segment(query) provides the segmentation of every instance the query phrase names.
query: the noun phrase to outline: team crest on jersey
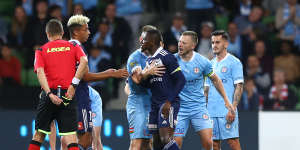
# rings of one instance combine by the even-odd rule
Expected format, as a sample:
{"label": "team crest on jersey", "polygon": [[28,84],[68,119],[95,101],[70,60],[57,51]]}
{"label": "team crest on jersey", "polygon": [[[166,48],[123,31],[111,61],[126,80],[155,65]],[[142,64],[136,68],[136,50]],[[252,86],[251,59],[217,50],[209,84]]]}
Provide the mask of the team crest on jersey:
{"label": "team crest on jersey", "polygon": [[83,122],[78,122],[78,130],[83,130]]}
{"label": "team crest on jersey", "polygon": [[207,114],[203,114],[203,119],[208,119],[209,118]]}
{"label": "team crest on jersey", "polygon": [[197,73],[195,74],[199,73],[199,70],[201,70],[197,67],[194,68],[194,73]]}
{"label": "team crest on jersey", "polygon": [[160,58],[152,60],[151,65],[153,62],[155,66],[158,66],[163,64]]}
{"label": "team crest on jersey", "polygon": [[231,127],[231,125],[227,123],[226,125],[226,129],[230,129]]}
{"label": "team crest on jersey", "polygon": [[228,67],[222,67],[221,71],[222,73],[226,73],[228,69],[226,68]]}

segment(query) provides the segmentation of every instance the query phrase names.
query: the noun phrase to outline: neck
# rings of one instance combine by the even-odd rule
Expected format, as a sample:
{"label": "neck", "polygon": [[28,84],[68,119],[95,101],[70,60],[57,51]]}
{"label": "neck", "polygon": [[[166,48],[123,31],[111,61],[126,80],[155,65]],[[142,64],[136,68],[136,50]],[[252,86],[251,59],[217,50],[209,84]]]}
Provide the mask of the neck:
{"label": "neck", "polygon": [[77,40],[81,43],[84,43],[80,40],[79,39],[79,38],[73,36],[71,39],[73,40]]}
{"label": "neck", "polygon": [[224,59],[227,54],[227,50],[226,49],[220,52],[220,53],[216,55],[217,59],[217,61],[222,61],[220,60]]}
{"label": "neck", "polygon": [[11,58],[11,56],[10,56],[3,57],[4,60],[9,61]]}
{"label": "neck", "polygon": [[153,56],[158,49],[160,47],[155,46],[155,48],[154,46],[151,52],[151,56]]}
{"label": "neck", "polygon": [[193,50],[192,50],[187,53],[180,56],[182,60],[183,59],[185,61],[190,61],[193,56]]}
{"label": "neck", "polygon": [[49,41],[60,40],[62,39],[62,36],[60,35],[57,35],[49,37]]}

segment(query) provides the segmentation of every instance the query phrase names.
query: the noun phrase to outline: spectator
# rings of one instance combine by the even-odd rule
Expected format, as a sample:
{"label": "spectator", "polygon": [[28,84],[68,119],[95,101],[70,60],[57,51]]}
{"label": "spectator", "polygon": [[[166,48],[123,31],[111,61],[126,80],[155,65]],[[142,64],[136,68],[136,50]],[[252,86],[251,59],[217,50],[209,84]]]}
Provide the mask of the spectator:
{"label": "spectator", "polygon": [[83,6],[80,4],[74,4],[73,6],[73,10],[72,15],[80,14],[84,15],[85,14],[84,11]]}
{"label": "spectator", "polygon": [[274,58],[274,69],[281,69],[285,72],[286,78],[286,82],[290,83],[296,81],[300,76],[300,64],[299,66],[300,61],[300,57],[292,53],[293,48],[292,46],[292,42],[288,41],[282,41],[280,48],[282,54]]}
{"label": "spectator", "polygon": [[279,7],[283,6],[286,0],[263,0],[262,4],[265,10],[267,10],[270,14],[274,15]]}
{"label": "spectator", "polygon": [[124,19],[120,17],[116,17],[116,8],[115,4],[112,3],[108,4],[105,10],[105,18],[109,21],[110,27],[109,27],[112,33],[112,35],[114,43],[113,47],[115,47],[110,52],[115,60],[112,60],[117,63],[117,67],[119,68],[121,64],[123,64],[126,62],[129,55],[129,42],[131,38],[132,32],[130,27],[127,21]]}
{"label": "spectator", "polygon": [[204,22],[203,24],[202,22],[201,29],[201,33],[199,41],[199,46],[198,44],[197,52],[198,52],[202,55],[208,58],[208,59],[212,59],[213,57],[213,55],[211,45],[211,34],[214,28],[214,26],[212,22]]}
{"label": "spectator", "polygon": [[271,81],[270,74],[269,74],[262,69],[260,62],[257,56],[253,55],[250,55],[248,58],[246,71],[247,77],[252,78],[253,78],[257,88],[258,88],[259,92],[260,90],[262,94],[266,94],[271,84]]}
{"label": "spectator", "polygon": [[240,105],[239,104],[239,109],[242,110],[257,111],[259,107],[259,102],[260,96],[259,91],[258,91],[254,82],[253,78],[247,78],[245,81],[244,91],[243,92]]}
{"label": "spectator", "polygon": [[236,23],[232,22],[228,24],[228,27],[229,43],[227,48],[228,52],[229,52],[239,58],[243,62],[244,62],[249,54],[249,45],[245,36],[240,35],[238,32],[238,28]]}
{"label": "spectator", "polygon": [[251,0],[241,0],[240,5],[240,15],[243,16],[248,16],[250,14],[252,6],[252,4]]}
{"label": "spectator", "polygon": [[37,14],[31,18],[26,28],[25,35],[27,37],[31,37],[29,38],[24,39],[24,42],[28,48],[32,49],[33,46],[37,44],[41,45],[47,42],[47,38],[46,34],[42,34],[45,33],[45,28],[46,24],[49,19],[48,12],[47,14],[48,8],[48,6],[47,1],[41,0],[37,2],[36,6],[36,10]]}
{"label": "spectator", "polygon": [[62,13],[62,8],[58,5],[53,5],[49,7],[49,13],[50,17],[57,19],[63,22],[65,21],[65,19]]}
{"label": "spectator", "polygon": [[276,27],[280,32],[280,38],[284,40],[289,40],[293,41],[294,39],[300,31],[299,29],[300,23],[300,6],[298,3],[297,5],[297,0],[287,0],[285,4],[276,11]]}
{"label": "spectator", "polygon": [[20,85],[21,83],[21,64],[19,60],[14,56],[12,56],[11,48],[7,45],[3,45],[1,49],[2,58],[0,60],[0,84],[9,85]]}
{"label": "spectator", "polygon": [[176,13],[173,18],[172,22],[172,26],[164,33],[164,42],[166,49],[173,53],[176,53],[178,50],[178,44],[177,44],[182,33],[187,30],[187,28],[184,23],[184,19],[182,14],[180,13]]}
{"label": "spectator", "polygon": [[92,39],[92,43],[94,47],[100,47],[105,49],[109,51],[110,51],[113,45],[112,31],[108,28],[110,27],[109,24],[108,20],[106,18],[102,18],[102,20],[99,24],[98,26],[98,30]]}
{"label": "spectator", "polygon": [[24,39],[29,38],[31,37],[24,37],[25,30],[26,28],[28,23],[28,19],[26,15],[25,9],[21,6],[17,6],[15,9],[14,13],[14,17],[13,17],[10,31],[8,37],[9,43],[17,46],[22,47],[24,43]]}
{"label": "spectator", "polygon": [[61,12],[64,17],[67,17],[70,12],[71,8],[71,4],[70,2],[72,1],[68,0],[48,0],[50,6],[51,8],[54,4],[55,5],[60,7],[60,10]]}
{"label": "spectator", "polygon": [[[103,49],[95,47],[92,47],[90,50],[89,63],[89,71],[93,73],[101,72],[106,70],[113,67],[111,66],[113,66],[111,62],[111,55]],[[104,109],[106,105],[110,98],[112,93],[111,92],[109,88],[108,81],[110,80],[104,80],[102,81],[93,82],[92,81],[91,86],[99,92],[102,98],[103,105]],[[114,90],[116,90],[115,88]]]}
{"label": "spectator", "polygon": [[[212,22],[216,19],[214,17],[215,15],[214,4],[213,0],[186,0],[186,3],[185,7],[187,12],[188,20],[188,27],[195,31],[199,31],[199,25],[201,25],[204,21],[208,21]],[[195,19],[196,18],[198,19]]]}
{"label": "spectator", "polygon": [[273,61],[274,63],[272,55],[268,54],[268,51],[267,51],[265,42],[262,40],[257,40],[254,45],[254,52],[258,59],[259,59],[262,69],[266,72],[271,76],[273,72]]}
{"label": "spectator", "polygon": [[269,94],[269,101],[272,105],[272,109],[277,110],[293,110],[295,107],[297,102],[297,98],[294,92],[291,90],[286,82],[285,78],[285,74],[283,70],[275,70],[274,73],[274,83],[271,88]]}
{"label": "spectator", "polygon": [[252,8],[250,13],[249,16],[239,16],[234,19],[234,22],[237,24],[239,31],[240,34],[249,36],[250,37],[253,31],[254,32],[256,30],[262,31],[261,32],[266,30],[266,27],[261,23],[261,19],[263,15],[263,11],[261,7],[256,6]]}
{"label": "spectator", "polygon": [[[133,37],[132,41],[138,41],[139,33],[135,31],[139,31],[140,23],[142,18],[142,14],[144,11],[141,0],[116,0],[115,5],[116,3],[117,12],[117,16],[124,17],[124,18],[129,24],[133,32]],[[130,48],[132,49],[136,48],[139,44],[136,42],[131,42],[131,44]]]}

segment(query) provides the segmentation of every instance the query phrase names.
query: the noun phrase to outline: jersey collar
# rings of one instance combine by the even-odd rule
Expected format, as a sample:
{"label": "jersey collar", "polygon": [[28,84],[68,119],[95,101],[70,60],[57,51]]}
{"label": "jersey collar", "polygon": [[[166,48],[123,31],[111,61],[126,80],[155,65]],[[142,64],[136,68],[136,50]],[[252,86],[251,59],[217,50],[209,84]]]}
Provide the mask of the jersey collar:
{"label": "jersey collar", "polygon": [[68,41],[72,42],[73,40],[75,42],[79,45],[81,45],[81,44],[78,40],[74,39],[72,39]]}
{"label": "jersey collar", "polygon": [[227,52],[226,56],[220,61],[217,60],[217,58],[216,56],[216,61],[219,63],[227,59],[230,54],[231,53]]}
{"label": "jersey collar", "polygon": [[164,48],[160,47],[159,47],[153,55],[152,57],[154,57],[160,53],[160,51]]}

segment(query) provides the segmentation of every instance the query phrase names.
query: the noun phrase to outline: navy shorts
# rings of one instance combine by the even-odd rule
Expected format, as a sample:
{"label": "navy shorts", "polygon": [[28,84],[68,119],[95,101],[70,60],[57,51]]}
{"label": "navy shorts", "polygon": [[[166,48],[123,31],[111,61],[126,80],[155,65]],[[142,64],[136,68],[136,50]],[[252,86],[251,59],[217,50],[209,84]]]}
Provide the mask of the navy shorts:
{"label": "navy shorts", "polygon": [[149,121],[148,128],[150,133],[153,134],[158,133],[158,129],[160,128],[169,127],[175,129],[177,122],[177,115],[179,111],[180,106],[180,102],[178,101],[176,101],[171,103],[171,107],[169,112],[169,116],[164,116],[162,113],[162,109],[165,103],[163,103],[159,105],[151,105],[151,110],[149,116]]}

